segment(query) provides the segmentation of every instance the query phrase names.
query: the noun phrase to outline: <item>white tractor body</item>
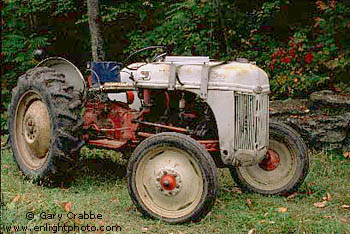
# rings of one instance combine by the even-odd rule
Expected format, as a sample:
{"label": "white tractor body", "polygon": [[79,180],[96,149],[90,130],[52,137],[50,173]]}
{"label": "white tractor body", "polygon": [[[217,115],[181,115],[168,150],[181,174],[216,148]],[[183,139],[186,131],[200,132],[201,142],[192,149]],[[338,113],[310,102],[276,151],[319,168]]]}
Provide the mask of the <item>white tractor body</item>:
{"label": "white tractor body", "polygon": [[[121,72],[121,83],[128,83],[140,88],[178,90],[184,90],[198,94],[204,100],[208,103],[214,113],[217,124],[219,136],[220,149],[223,162],[230,165],[247,166],[257,164],[263,159],[266,152],[269,138],[268,133],[268,93],[270,92],[268,76],[264,71],[252,63],[246,62],[230,62],[226,63],[209,61],[209,57],[179,57],[167,56],[164,62],[146,63],[136,63],[129,66],[130,69],[124,68]],[[133,75],[134,83],[130,78],[131,72]],[[141,103],[137,99],[135,103]]]}

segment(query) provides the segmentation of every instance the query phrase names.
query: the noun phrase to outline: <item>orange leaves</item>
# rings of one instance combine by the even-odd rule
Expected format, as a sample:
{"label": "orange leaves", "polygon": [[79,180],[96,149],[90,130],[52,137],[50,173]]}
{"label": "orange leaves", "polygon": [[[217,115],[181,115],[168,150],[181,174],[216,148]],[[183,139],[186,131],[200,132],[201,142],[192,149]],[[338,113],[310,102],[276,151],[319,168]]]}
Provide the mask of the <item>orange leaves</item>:
{"label": "orange leaves", "polygon": [[84,220],[82,219],[77,218],[79,217],[74,217],[73,222],[79,225],[83,225],[84,224]]}
{"label": "orange leaves", "polygon": [[71,202],[60,202],[57,200],[53,201],[58,205],[62,207],[66,212],[70,212],[71,208]]}
{"label": "orange leaves", "polygon": [[314,203],[314,206],[318,208],[322,208],[326,207],[327,203],[327,201],[321,201],[323,202],[318,202]]}
{"label": "orange leaves", "polygon": [[295,192],[293,193],[287,197],[287,200],[290,200],[296,197],[297,196],[297,192]]}
{"label": "orange leaves", "polygon": [[317,8],[321,10],[322,11],[326,10],[328,7],[323,1],[316,1],[316,4]]}
{"label": "orange leaves", "polygon": [[332,9],[336,8],[337,2],[338,1],[334,0],[328,1],[328,6],[325,2],[318,0],[320,1],[316,1],[316,5],[319,10],[324,11],[328,9],[328,8],[332,8]]}
{"label": "orange leaves", "polygon": [[310,196],[311,196],[313,192],[312,192],[311,188],[307,188],[307,195]]}
{"label": "orange leaves", "polygon": [[334,9],[336,6],[337,5],[337,1],[336,0],[332,0],[330,1],[329,2],[329,7],[330,7]]}
{"label": "orange leaves", "polygon": [[332,199],[332,197],[330,193],[328,191],[326,194],[322,199],[322,200],[327,201],[331,201]]}
{"label": "orange leaves", "polygon": [[69,212],[71,208],[71,203],[69,202],[63,202],[62,204],[64,209],[65,209],[66,212]]}
{"label": "orange leaves", "polygon": [[114,203],[118,203],[119,202],[119,198],[115,197],[110,200]]}
{"label": "orange leaves", "polygon": [[20,195],[18,195],[14,197],[13,201],[14,203],[18,202],[18,201],[20,197]]}
{"label": "orange leaves", "polygon": [[320,17],[316,17],[315,19],[314,17],[315,22],[316,22],[314,26],[315,28],[319,27],[321,22],[325,20],[324,19]]}
{"label": "orange leaves", "polygon": [[250,229],[252,230],[249,230],[248,234],[254,234],[255,233],[255,229]]}
{"label": "orange leaves", "polygon": [[288,208],[284,207],[280,207],[277,209],[278,213],[284,213],[288,211]]}
{"label": "orange leaves", "polygon": [[233,187],[232,191],[233,189],[233,193],[234,192],[238,194],[242,194],[243,193],[241,189],[242,188],[237,187]]}
{"label": "orange leaves", "polygon": [[350,220],[347,219],[343,217],[339,218],[339,219],[341,222],[346,223],[350,222]]}
{"label": "orange leaves", "polygon": [[325,208],[327,204],[327,202],[332,200],[332,197],[330,193],[328,191],[325,196],[321,199],[323,200],[322,202],[318,202],[314,203],[314,206],[318,208]]}
{"label": "orange leaves", "polygon": [[251,199],[247,199],[246,202],[247,206],[250,207],[252,206],[252,202]]}

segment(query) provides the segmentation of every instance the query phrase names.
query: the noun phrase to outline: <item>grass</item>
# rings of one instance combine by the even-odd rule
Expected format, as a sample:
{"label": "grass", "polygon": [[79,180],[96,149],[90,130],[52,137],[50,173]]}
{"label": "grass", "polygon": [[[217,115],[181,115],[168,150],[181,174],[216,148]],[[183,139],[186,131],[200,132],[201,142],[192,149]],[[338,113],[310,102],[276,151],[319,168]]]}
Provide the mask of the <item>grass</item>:
{"label": "grass", "polygon": [[[227,169],[219,169],[220,192],[213,210],[200,222],[181,225],[172,225],[142,217],[129,198],[124,177],[125,167],[110,160],[82,160],[84,166],[78,171],[72,184],[67,188],[49,188],[36,185],[23,178],[12,158],[12,152],[8,150],[2,150],[1,163],[1,186],[2,204],[1,225],[27,225],[32,228],[36,225],[54,224],[85,225],[117,225],[121,226],[121,231],[103,233],[163,233],[172,234],[207,233],[247,233],[254,228],[256,233],[350,233],[350,210],[344,209],[341,205],[350,205],[350,160],[336,154],[316,153],[311,154],[311,167],[305,183],[301,186],[295,198],[288,198],[281,196],[263,196],[251,193],[241,193],[232,180]],[[81,219],[70,220],[66,218],[60,221],[56,218],[50,220],[40,219],[40,213],[67,214],[67,209],[74,213],[92,212],[102,215],[102,219],[85,220]],[[332,198],[327,203],[325,208],[317,208],[313,204],[321,201],[328,191]],[[29,221],[25,218],[27,212],[33,212],[35,215],[33,220]],[[277,212],[280,207],[288,208],[286,212]],[[41,231],[36,233],[53,233]],[[79,232],[83,233],[98,233],[96,232]]]}

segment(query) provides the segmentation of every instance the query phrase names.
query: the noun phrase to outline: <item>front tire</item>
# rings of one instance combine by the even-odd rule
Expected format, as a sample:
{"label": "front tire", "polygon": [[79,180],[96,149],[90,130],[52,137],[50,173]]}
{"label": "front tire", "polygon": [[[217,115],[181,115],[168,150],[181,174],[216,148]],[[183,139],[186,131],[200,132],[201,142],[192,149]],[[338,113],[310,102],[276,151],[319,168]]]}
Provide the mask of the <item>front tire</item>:
{"label": "front tire", "polygon": [[309,166],[309,159],[306,146],[302,139],[297,132],[288,126],[281,123],[271,122],[269,133],[270,139],[268,151],[264,159],[260,164],[248,167],[238,167],[236,168],[230,167],[231,176],[240,187],[244,189],[262,194],[270,195],[275,194],[288,194],[294,192],[303,182],[308,172]]}
{"label": "front tire", "polygon": [[75,91],[72,86],[69,86],[65,76],[57,73],[52,69],[44,67],[38,67],[30,70],[19,78],[17,84],[12,93],[11,103],[9,109],[9,129],[11,145],[16,163],[25,176],[38,182],[42,182],[46,184],[54,184],[65,180],[75,166],[78,153],[84,142],[82,141],[80,132],[83,122],[80,113],[82,106],[82,98],[80,94]]}
{"label": "front tire", "polygon": [[128,190],[131,197],[137,208],[145,215],[152,218],[163,220],[169,223],[182,223],[190,221],[198,221],[206,215],[211,209],[215,201],[218,189],[217,169],[213,160],[207,151],[198,143],[193,139],[186,135],[175,133],[160,133],[145,140],[139,144],[133,153],[129,161],[127,173]]}

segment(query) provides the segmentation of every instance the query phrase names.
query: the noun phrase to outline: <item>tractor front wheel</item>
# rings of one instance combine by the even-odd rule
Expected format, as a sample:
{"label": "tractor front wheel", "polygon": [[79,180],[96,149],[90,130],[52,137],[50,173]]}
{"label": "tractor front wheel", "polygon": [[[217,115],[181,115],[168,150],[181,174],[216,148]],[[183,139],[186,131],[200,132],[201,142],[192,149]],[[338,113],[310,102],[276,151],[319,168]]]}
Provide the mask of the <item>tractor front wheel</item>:
{"label": "tractor front wheel", "polygon": [[129,193],[134,203],[141,212],[148,217],[155,218],[171,223],[181,223],[191,221],[198,221],[206,215],[211,209],[215,201],[218,189],[217,170],[214,161],[201,145],[191,138],[185,135],[176,133],[160,133],[145,140],[138,145],[131,157],[128,166],[127,177]]}
{"label": "tractor front wheel", "polygon": [[295,191],[303,182],[307,174],[309,166],[309,159],[306,146],[305,144],[297,132],[288,126],[280,123],[272,122],[270,124],[269,137],[269,147],[264,159],[260,164],[248,167],[244,167],[230,168],[231,175],[236,183],[242,188],[255,192],[263,194],[286,194]]}

